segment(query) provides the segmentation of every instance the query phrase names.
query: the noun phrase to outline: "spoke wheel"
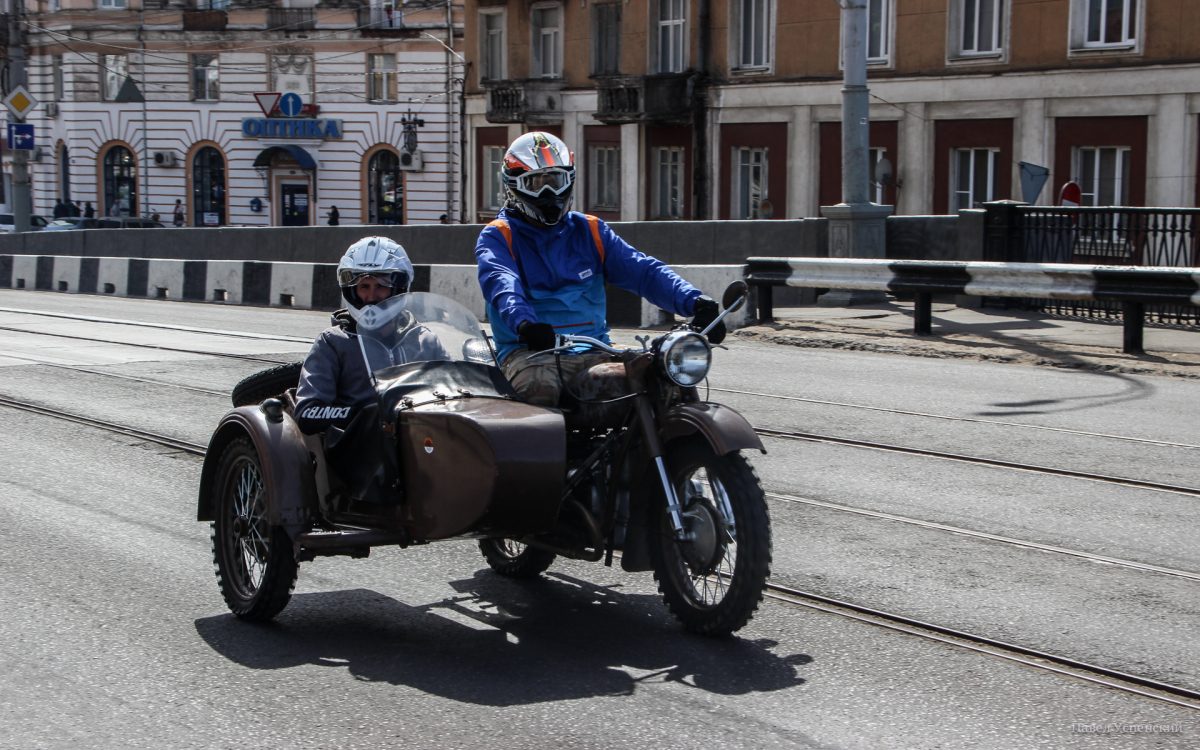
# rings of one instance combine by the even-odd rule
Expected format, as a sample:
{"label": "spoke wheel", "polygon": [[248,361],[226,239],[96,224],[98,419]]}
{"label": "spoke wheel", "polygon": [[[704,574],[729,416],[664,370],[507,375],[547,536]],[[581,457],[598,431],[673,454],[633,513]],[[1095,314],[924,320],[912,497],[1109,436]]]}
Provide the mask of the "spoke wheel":
{"label": "spoke wheel", "polygon": [[674,487],[681,506],[683,523],[689,539],[677,541],[663,501],[653,503],[653,526],[658,532],[651,547],[655,577],[668,608],[691,631],[708,635],[728,635],[747,623],[761,602],[771,564],[771,533],[763,489],[751,465],[739,454],[716,456],[707,443],[690,442],[671,447],[666,458]]}
{"label": "spoke wheel", "polygon": [[269,524],[261,465],[256,450],[248,438],[239,438],[225,448],[218,467],[218,480],[215,484],[217,516],[212,525],[212,538],[214,561],[220,590],[231,611],[243,619],[259,621],[269,620],[281,611],[289,601],[297,576],[297,565],[290,540],[283,529]]}
{"label": "spoke wheel", "polygon": [[532,547],[512,539],[503,538],[481,539],[479,543],[481,552],[494,572],[507,577],[516,578],[533,578],[538,576],[550,567],[556,558],[555,553]]}

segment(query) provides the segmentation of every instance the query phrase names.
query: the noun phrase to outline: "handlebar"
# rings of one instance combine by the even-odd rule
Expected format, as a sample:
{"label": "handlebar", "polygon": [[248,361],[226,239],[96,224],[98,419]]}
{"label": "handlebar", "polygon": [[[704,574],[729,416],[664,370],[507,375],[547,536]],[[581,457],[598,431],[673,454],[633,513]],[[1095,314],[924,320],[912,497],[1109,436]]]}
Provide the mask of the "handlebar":
{"label": "handlebar", "polygon": [[585,344],[612,354],[621,354],[624,349],[614,347],[595,338],[581,335],[560,334],[556,336],[556,347],[529,354],[530,358],[551,354],[567,350],[576,345]]}

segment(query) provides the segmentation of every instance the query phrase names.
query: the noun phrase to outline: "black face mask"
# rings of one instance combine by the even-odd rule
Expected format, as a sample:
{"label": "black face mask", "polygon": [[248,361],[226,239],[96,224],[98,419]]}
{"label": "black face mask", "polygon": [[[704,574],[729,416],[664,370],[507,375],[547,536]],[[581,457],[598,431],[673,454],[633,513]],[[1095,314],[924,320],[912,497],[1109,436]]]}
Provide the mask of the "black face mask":
{"label": "black face mask", "polygon": [[534,198],[523,196],[519,199],[523,204],[522,209],[526,216],[538,224],[548,227],[558,224],[569,210],[571,200],[572,190],[560,195],[555,195],[549,190],[544,190],[538,197]]}

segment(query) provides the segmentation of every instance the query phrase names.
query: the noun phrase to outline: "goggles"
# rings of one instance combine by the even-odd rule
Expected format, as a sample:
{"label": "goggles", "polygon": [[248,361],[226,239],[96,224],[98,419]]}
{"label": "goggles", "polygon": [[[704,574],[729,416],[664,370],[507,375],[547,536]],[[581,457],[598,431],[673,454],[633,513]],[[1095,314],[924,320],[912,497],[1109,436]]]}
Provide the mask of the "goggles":
{"label": "goggles", "polygon": [[573,181],[573,170],[560,167],[551,167],[533,171],[523,172],[515,176],[516,187],[522,192],[532,196],[538,196],[547,188],[556,196],[561,195],[571,188]]}
{"label": "goggles", "polygon": [[354,271],[350,269],[344,269],[339,272],[339,285],[343,287],[355,286],[362,279],[366,277],[373,277],[382,286],[393,288],[397,286],[403,289],[407,287],[408,278],[406,273],[396,271],[390,272],[372,272]]}

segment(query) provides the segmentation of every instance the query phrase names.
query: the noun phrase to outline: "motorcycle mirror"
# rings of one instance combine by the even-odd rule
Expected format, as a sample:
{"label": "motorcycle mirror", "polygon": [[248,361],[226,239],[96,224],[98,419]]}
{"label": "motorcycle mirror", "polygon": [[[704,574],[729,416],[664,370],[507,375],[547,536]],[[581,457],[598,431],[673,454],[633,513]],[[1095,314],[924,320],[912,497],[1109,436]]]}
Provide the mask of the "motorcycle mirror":
{"label": "motorcycle mirror", "polygon": [[733,312],[741,308],[747,298],[748,290],[748,285],[742,280],[735,280],[725,289],[722,299],[722,306],[729,312]]}

